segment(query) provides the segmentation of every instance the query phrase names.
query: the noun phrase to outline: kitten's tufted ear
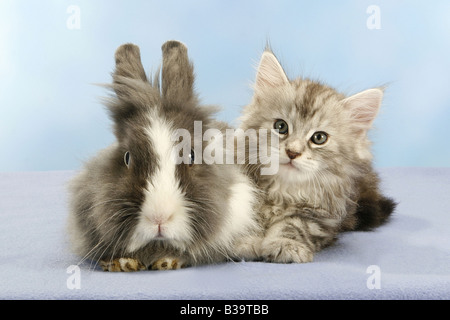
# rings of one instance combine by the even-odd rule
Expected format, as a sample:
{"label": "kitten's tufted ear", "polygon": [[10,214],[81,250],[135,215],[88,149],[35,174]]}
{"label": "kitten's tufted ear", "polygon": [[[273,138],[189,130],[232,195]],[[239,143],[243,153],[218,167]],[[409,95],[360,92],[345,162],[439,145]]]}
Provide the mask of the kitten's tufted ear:
{"label": "kitten's tufted ear", "polygon": [[383,95],[383,91],[378,88],[374,88],[363,91],[347,98],[343,100],[344,107],[349,109],[350,114],[350,118],[351,122],[355,129],[357,133],[363,134],[364,133],[371,128],[372,124],[378,113],[382,101]]}
{"label": "kitten's tufted ear", "polygon": [[255,84],[255,92],[263,91],[264,89],[276,87],[285,84],[289,82],[289,81],[282,67],[275,56],[270,50],[266,50],[262,55],[257,71],[256,79]]}

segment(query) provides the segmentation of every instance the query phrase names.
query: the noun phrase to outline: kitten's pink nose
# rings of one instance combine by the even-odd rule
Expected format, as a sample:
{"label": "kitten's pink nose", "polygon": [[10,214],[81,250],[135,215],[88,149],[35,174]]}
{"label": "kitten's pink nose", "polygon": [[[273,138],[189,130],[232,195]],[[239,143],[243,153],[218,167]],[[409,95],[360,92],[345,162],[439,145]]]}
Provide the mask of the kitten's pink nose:
{"label": "kitten's pink nose", "polygon": [[301,155],[301,153],[295,152],[288,149],[286,149],[286,153],[291,160],[292,160]]}

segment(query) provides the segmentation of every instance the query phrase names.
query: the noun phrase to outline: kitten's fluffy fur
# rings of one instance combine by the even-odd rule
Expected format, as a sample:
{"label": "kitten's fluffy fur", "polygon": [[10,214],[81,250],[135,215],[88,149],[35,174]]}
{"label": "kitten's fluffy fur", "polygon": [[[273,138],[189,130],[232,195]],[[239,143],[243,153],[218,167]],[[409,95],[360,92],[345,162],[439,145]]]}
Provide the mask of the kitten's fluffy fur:
{"label": "kitten's fluffy fur", "polygon": [[307,262],[312,261],[314,253],[334,242],[339,232],[350,230],[369,230],[385,222],[395,207],[395,203],[382,195],[379,189],[379,179],[371,164],[372,158],[367,132],[371,127],[381,105],[383,90],[376,88],[367,90],[347,98],[329,87],[317,82],[300,78],[290,81],[276,58],[271,51],[267,50],[263,54],[258,68],[252,102],[244,108],[241,127],[243,130],[252,129],[273,129],[276,122],[282,120],[279,128],[287,129],[286,133],[279,132],[279,156],[280,168],[276,175],[260,175],[260,165],[249,165],[249,170],[265,195],[265,200],[260,209],[260,220],[265,229],[264,234],[259,238],[246,239],[250,245],[243,247],[243,256],[248,259],[261,259],[274,262]]}

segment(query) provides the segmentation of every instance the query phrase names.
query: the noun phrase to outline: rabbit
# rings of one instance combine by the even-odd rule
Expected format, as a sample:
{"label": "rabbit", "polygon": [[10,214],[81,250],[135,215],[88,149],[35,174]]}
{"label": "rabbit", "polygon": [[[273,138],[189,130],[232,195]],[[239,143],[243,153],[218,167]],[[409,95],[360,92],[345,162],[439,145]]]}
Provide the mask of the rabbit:
{"label": "rabbit", "polygon": [[70,210],[68,224],[72,245],[77,254],[100,265],[104,271],[166,270],[227,261],[239,255],[235,249],[241,238],[258,231],[255,210],[258,200],[258,189],[239,166],[227,164],[207,164],[197,160],[208,145],[208,141],[202,141],[199,147],[188,149],[180,165],[175,162],[177,140],[172,139],[178,128],[190,134],[191,141],[185,141],[186,146],[192,145],[195,136],[194,123],[200,124],[203,132],[210,128],[225,130],[227,124],[214,120],[213,115],[217,110],[210,106],[200,106],[198,97],[194,90],[194,72],[184,44],[177,41],[168,41],[162,45],[162,59],[161,82],[155,74],[155,80],[148,79],[141,62],[139,47],[133,44],[122,44],[115,52],[115,67],[111,88],[114,92],[106,105],[114,124],[114,131],[117,141],[100,152],[85,164],[82,170],[72,180],[70,186]]}

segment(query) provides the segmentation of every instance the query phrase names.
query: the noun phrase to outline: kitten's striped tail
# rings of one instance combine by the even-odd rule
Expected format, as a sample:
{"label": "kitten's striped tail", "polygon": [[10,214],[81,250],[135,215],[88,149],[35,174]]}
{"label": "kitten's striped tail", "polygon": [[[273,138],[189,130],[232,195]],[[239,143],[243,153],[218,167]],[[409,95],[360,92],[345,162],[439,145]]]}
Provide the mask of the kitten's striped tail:
{"label": "kitten's striped tail", "polygon": [[367,231],[372,230],[388,221],[389,218],[392,214],[397,204],[393,199],[383,196],[379,196],[381,197],[375,199],[367,198],[360,198],[358,201],[358,205],[357,210],[355,214],[356,220],[356,224],[353,230],[358,231]]}

